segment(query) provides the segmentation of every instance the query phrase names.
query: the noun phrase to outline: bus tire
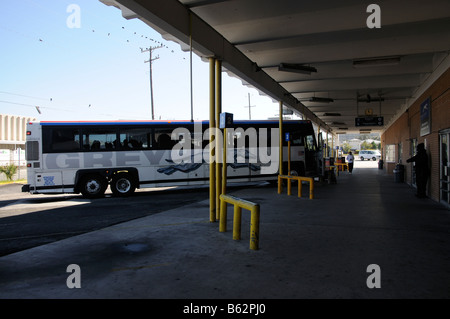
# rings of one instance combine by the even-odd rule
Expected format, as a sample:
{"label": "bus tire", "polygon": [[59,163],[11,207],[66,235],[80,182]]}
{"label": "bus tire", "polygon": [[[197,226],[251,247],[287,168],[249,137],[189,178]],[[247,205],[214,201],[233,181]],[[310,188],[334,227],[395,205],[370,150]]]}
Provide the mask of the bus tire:
{"label": "bus tire", "polygon": [[80,190],[83,196],[87,198],[98,198],[103,196],[105,192],[107,187],[107,184],[106,179],[99,175],[93,174],[92,175],[88,175],[83,177],[80,182]]}
{"label": "bus tire", "polygon": [[115,196],[121,196],[119,197],[128,196],[135,192],[136,186],[135,181],[131,175],[126,173],[119,173],[113,177],[110,183],[110,187],[112,192]]}

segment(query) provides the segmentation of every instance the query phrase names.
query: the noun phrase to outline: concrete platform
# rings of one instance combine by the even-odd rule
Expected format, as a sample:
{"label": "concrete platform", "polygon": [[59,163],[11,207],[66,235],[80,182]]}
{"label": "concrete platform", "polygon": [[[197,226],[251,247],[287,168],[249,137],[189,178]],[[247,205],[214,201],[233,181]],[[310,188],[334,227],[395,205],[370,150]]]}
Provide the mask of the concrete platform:
{"label": "concrete platform", "polygon": [[[341,173],[336,184],[315,184],[314,200],[308,199],[306,184],[303,199],[296,196],[297,186],[293,186],[293,195],[277,194],[277,187],[264,185],[234,192],[235,196],[259,203],[261,207],[259,251],[249,250],[250,215],[243,210],[241,241],[232,241],[232,206],[228,212],[228,232],[219,233],[219,223],[209,223],[209,203],[205,201],[110,227],[6,256],[0,258],[0,298],[99,298],[238,299],[371,298],[450,298],[450,212],[442,206],[428,199],[419,199],[414,196],[415,190],[407,185],[394,182],[394,177],[376,168],[360,168],[356,166],[353,174]],[[69,289],[65,283],[70,274],[66,270],[69,264],[78,264],[81,270],[81,288]],[[373,263],[379,266],[381,288],[368,288],[366,281],[371,274],[366,268]]]}

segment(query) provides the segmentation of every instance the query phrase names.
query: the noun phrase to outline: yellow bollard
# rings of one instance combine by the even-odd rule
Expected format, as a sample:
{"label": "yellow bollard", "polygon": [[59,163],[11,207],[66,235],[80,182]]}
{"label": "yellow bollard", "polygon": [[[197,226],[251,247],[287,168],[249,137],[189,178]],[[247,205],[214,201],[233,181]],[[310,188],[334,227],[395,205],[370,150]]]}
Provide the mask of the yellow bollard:
{"label": "yellow bollard", "polygon": [[220,199],[220,213],[219,228],[219,232],[226,232],[227,230],[227,204],[225,200],[221,198]]}
{"label": "yellow bollard", "polygon": [[250,245],[250,249],[254,250],[258,250],[259,248],[259,227],[260,211],[260,207],[257,203],[257,205],[255,205],[251,212],[251,226]]}
{"label": "yellow bollard", "polygon": [[282,179],[286,179],[288,184],[288,190],[287,194],[291,196],[291,188],[292,188],[291,184],[292,180],[296,180],[298,183],[298,197],[302,197],[302,181],[308,181],[310,185],[310,191],[309,198],[313,200],[314,184],[314,179],[310,177],[294,176],[278,175],[278,185],[279,183],[278,190],[278,194],[281,194],[282,191],[281,184]]}
{"label": "yellow bollard", "polygon": [[250,237],[250,249],[257,250],[259,247],[259,228],[260,212],[260,208],[259,204],[257,204],[231,196],[223,194],[220,195],[221,205],[221,213],[219,227],[220,232],[226,232],[226,219],[227,211],[226,204],[229,203],[234,205],[233,237],[234,240],[241,240],[241,222],[242,208],[249,210],[251,214]]}
{"label": "yellow bollard", "polygon": [[233,230],[233,240],[240,240],[241,238],[241,216],[242,210],[239,206],[235,204],[234,207],[234,211]]}
{"label": "yellow bollard", "polygon": [[302,182],[299,178],[298,183],[298,196],[299,198],[302,197]]}
{"label": "yellow bollard", "polygon": [[278,194],[281,194],[282,192],[282,180],[281,175],[278,175]]}

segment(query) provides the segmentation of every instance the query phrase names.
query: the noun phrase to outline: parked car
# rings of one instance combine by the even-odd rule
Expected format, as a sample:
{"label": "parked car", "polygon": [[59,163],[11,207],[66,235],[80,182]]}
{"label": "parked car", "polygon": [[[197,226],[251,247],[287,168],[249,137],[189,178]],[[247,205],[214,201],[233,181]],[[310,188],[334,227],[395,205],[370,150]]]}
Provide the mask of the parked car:
{"label": "parked car", "polygon": [[381,154],[380,151],[376,150],[361,150],[358,155],[362,161],[366,159],[368,160],[372,159],[374,161],[378,160],[381,158]]}

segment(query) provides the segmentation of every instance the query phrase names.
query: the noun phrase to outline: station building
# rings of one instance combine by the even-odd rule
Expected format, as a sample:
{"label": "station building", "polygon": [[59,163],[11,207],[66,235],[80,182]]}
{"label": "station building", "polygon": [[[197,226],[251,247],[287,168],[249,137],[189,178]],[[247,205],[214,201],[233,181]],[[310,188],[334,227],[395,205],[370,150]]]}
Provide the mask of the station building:
{"label": "station building", "polygon": [[31,121],[35,121],[37,119],[30,117],[18,116],[14,115],[0,114],[0,165],[7,165],[11,163],[18,165],[20,160],[20,166],[23,166],[25,162],[25,152],[26,130],[26,124]]}
{"label": "station building", "polygon": [[407,163],[406,160],[415,154],[417,144],[424,143],[429,159],[430,176],[427,189],[427,195],[432,199],[449,207],[450,173],[448,169],[449,142],[450,134],[450,69],[448,69],[438,78],[416,99],[382,135],[383,150],[385,155],[386,164],[385,169],[391,175],[398,163],[404,166],[404,181],[415,187],[415,177],[413,163]]}

